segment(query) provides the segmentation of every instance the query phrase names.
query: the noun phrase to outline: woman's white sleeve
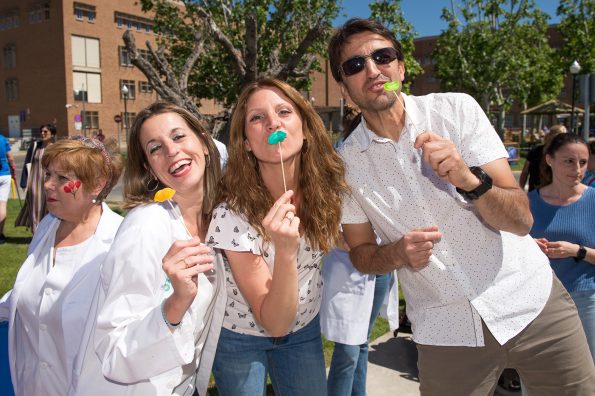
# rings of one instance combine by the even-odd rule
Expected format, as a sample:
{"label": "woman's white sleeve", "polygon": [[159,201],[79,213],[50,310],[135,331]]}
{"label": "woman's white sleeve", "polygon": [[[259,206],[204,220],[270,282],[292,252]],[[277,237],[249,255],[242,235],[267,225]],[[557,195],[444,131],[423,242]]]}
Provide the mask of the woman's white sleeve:
{"label": "woman's white sleeve", "polygon": [[99,313],[94,341],[97,353],[102,362],[102,374],[113,381],[125,383],[142,381],[191,362],[194,357],[195,348],[193,330],[195,325],[190,314],[186,312],[180,325],[172,332],[164,321],[161,310],[161,303],[171,292],[165,283],[166,277],[162,269],[162,259],[171,244],[171,238],[164,237],[164,231],[145,227],[129,227],[123,224],[110,251],[102,269],[102,291],[106,296]]}

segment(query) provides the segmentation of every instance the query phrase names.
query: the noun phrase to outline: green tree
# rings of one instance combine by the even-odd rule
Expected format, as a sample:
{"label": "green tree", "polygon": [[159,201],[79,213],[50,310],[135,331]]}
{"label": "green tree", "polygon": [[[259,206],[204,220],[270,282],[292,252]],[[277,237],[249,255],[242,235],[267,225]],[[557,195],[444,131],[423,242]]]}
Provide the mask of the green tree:
{"label": "green tree", "polygon": [[404,59],[405,57],[406,80],[404,84],[405,91],[409,91],[411,81],[414,81],[416,76],[423,72],[422,68],[413,56],[414,46],[414,38],[416,33],[411,24],[405,20],[400,4],[400,0],[378,0],[368,4],[371,11],[370,17],[379,21],[393,32],[403,47]]}
{"label": "green tree", "polygon": [[557,13],[561,20],[558,27],[563,38],[564,44],[561,49],[561,67],[562,73],[566,74],[570,65],[574,60],[578,61],[582,69],[581,73],[595,73],[595,0],[560,0]]}
{"label": "green tree", "polygon": [[[207,123],[213,122],[213,118],[202,114],[199,107],[201,99],[214,99],[223,104],[227,111],[215,118],[225,123],[229,116],[231,108],[242,88],[259,77],[275,77],[289,82],[298,89],[307,89],[310,84],[310,71],[319,68],[318,57],[325,53],[327,40],[331,31],[331,22],[338,13],[339,4],[331,0],[262,0],[252,1],[230,0],[185,0],[177,3],[167,0],[140,0],[144,12],[154,12],[154,29],[159,35],[157,50],[147,43],[151,56],[151,61],[141,56],[130,32],[125,33],[124,40],[133,64],[145,74],[160,96],[185,107]],[[215,137],[218,128],[215,124]]]}
{"label": "green tree", "polygon": [[[556,72],[555,51],[548,45],[546,32],[548,16],[534,6],[534,0],[463,0],[459,11],[455,6],[455,1],[451,0],[451,10],[444,8],[442,18],[449,23],[447,30],[441,34],[433,55],[436,61],[437,74],[440,79],[442,87],[447,90],[458,90],[468,93],[476,98],[486,113],[495,110],[498,115],[497,131],[502,136],[504,128],[505,113],[511,107],[515,100],[524,107],[542,100],[554,97],[558,94],[562,83],[562,76]],[[459,20],[458,13],[462,14],[463,22]]]}

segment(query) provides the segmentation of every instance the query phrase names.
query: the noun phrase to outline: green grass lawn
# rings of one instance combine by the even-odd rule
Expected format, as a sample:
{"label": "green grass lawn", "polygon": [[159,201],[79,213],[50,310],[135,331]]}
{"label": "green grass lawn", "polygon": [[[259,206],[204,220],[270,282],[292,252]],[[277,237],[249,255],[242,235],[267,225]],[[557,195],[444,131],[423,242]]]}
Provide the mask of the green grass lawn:
{"label": "green grass lawn", "polygon": [[7,291],[11,289],[19,269],[27,255],[27,251],[32,235],[30,231],[23,227],[14,227],[15,219],[20,210],[19,201],[10,199],[7,205],[7,217],[4,228],[4,233],[7,238],[7,243],[0,245],[0,295],[4,295]]}

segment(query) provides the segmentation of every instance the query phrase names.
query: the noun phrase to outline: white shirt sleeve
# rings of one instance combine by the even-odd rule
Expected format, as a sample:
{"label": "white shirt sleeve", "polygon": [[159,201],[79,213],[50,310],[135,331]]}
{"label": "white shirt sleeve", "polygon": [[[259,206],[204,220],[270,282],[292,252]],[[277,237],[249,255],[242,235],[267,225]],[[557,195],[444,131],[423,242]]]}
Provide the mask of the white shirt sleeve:
{"label": "white shirt sleeve", "polygon": [[468,95],[464,94],[459,94],[461,109],[458,114],[461,116],[461,144],[460,151],[463,158],[469,166],[479,166],[493,161],[500,158],[508,158],[508,154],[500,138],[494,129],[486,115],[475,99]]}
{"label": "white shirt sleeve", "polygon": [[105,295],[105,300],[98,317],[95,338],[96,351],[102,363],[102,371],[107,378],[118,382],[129,383],[145,380],[193,361],[195,349],[193,331],[195,326],[202,324],[193,323],[192,315],[186,312],[179,327],[172,332],[164,321],[161,310],[161,303],[174,289],[166,283],[166,276],[161,266],[163,257],[171,245],[171,237],[163,224],[150,227],[146,224],[136,225],[127,218],[122,225],[102,269],[102,288]]}
{"label": "white shirt sleeve", "polygon": [[347,194],[343,196],[342,211],[342,215],[341,224],[360,224],[369,222],[368,218],[364,211],[352,194]]}

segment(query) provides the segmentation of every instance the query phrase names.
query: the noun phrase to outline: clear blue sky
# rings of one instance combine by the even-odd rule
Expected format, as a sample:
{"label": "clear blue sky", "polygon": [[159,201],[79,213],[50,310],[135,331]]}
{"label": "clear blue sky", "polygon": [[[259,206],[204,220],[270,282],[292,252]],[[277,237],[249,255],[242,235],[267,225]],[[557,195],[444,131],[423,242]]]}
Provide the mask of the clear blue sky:
{"label": "clear blue sky", "polygon": [[[443,7],[451,8],[451,0],[401,0],[401,6],[404,13],[405,19],[413,25],[418,37],[438,35],[447,27],[446,23],[440,18]],[[348,19],[354,17],[369,17],[370,13],[368,5],[373,1],[363,0],[342,0],[344,16],[340,16],[335,20],[335,24],[339,25]],[[551,19],[549,21],[550,24],[560,22],[555,12],[559,2],[558,0],[536,0],[536,6],[549,15]],[[455,0],[455,3],[461,3]]]}

